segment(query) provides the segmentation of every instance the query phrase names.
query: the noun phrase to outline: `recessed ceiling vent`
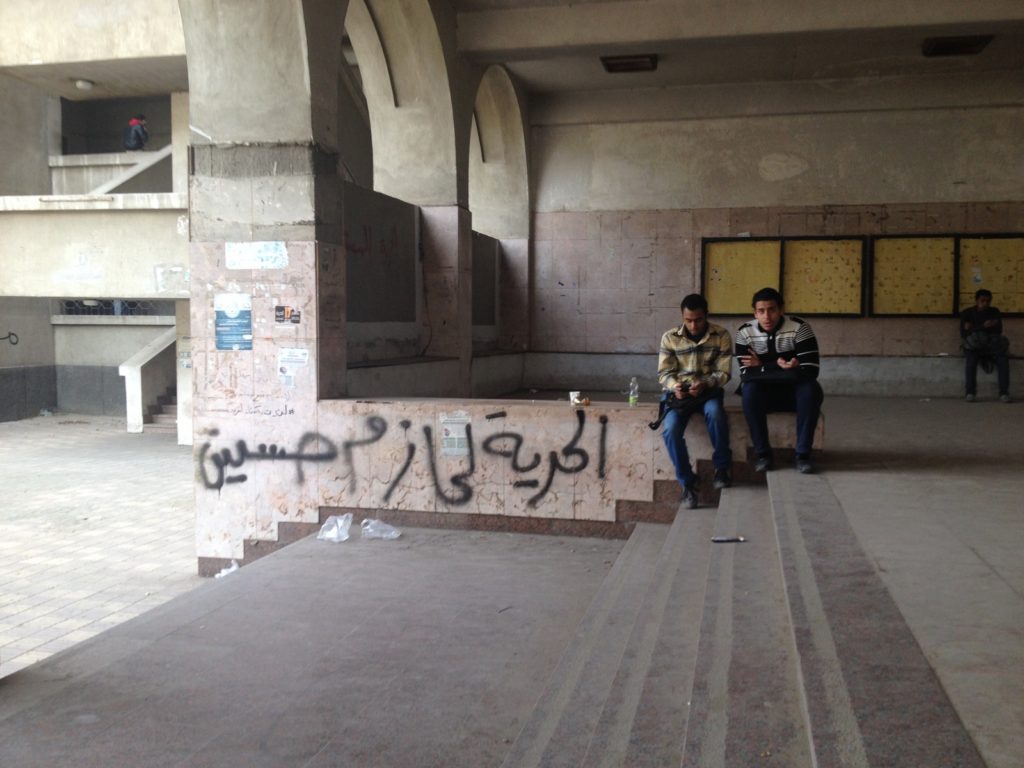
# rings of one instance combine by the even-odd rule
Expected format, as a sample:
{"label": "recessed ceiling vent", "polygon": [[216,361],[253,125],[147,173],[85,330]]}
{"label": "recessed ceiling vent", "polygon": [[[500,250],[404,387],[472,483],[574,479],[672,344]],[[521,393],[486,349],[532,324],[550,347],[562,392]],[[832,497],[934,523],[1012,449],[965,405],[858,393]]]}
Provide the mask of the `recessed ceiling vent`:
{"label": "recessed ceiling vent", "polygon": [[974,35],[970,36],[953,36],[926,38],[922,44],[922,53],[924,57],[970,56],[980,54],[994,38],[994,35]]}
{"label": "recessed ceiling vent", "polygon": [[600,59],[606,72],[614,74],[619,73],[642,72],[653,71],[657,69],[658,59],[658,54],[639,54],[633,55],[601,56]]}

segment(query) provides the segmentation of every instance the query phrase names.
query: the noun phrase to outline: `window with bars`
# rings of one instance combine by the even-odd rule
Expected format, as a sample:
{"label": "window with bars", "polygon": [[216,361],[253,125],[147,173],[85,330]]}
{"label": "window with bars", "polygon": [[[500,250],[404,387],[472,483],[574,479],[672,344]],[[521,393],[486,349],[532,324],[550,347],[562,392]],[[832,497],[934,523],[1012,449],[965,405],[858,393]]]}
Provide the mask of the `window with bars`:
{"label": "window with bars", "polygon": [[173,316],[175,312],[174,302],[165,300],[127,299],[120,298],[116,299],[60,299],[58,314],[69,315],[126,316]]}

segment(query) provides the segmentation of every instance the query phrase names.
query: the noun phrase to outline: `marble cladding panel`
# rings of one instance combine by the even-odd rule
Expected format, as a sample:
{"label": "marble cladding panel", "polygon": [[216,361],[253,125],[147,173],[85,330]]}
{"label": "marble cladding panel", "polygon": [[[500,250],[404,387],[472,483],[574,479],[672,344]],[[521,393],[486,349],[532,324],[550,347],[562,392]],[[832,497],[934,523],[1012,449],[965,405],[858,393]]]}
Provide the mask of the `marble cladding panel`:
{"label": "marble cladding panel", "polygon": [[319,515],[317,492],[321,464],[334,459],[336,449],[332,443],[319,437],[315,427],[317,414],[313,397],[288,393],[280,397],[267,396],[219,398],[199,397],[194,419],[196,471],[197,544],[200,557],[241,557],[243,540],[277,540],[277,524],[282,521],[317,522]]}
{"label": "marble cladding panel", "polygon": [[[337,460],[320,466],[319,503],[323,506],[398,509],[431,512],[613,521],[616,498],[651,499],[653,433],[637,420],[637,412],[624,409],[573,409],[562,403],[521,404],[513,402],[400,401],[382,402],[323,401],[319,405],[321,430],[340,446]],[[473,455],[446,455],[443,445],[444,428],[463,413],[468,419]]]}
{"label": "marble cladding panel", "polygon": [[333,398],[344,397],[347,393],[347,374],[348,354],[347,350],[346,283],[344,249],[334,245],[317,243],[317,316],[315,320],[317,326],[318,366],[318,398]]}
{"label": "marble cladding panel", "polygon": [[[732,236],[867,236],[903,234],[1019,231],[1024,228],[1024,204],[1012,203],[964,203],[699,209],[680,211],[616,211],[535,213],[535,228],[531,328],[532,348],[540,351],[645,352],[654,350],[662,330],[679,324],[678,303],[684,294],[701,289],[700,238]],[[823,327],[819,337],[824,354],[859,355],[923,355],[955,353],[960,343],[926,317],[923,325],[912,318],[894,320],[866,318],[812,319]]]}
{"label": "marble cladding panel", "polygon": [[501,241],[501,259],[499,289],[499,313],[498,318],[500,349],[521,350],[528,345],[529,321],[529,241],[525,239],[506,239]]}
{"label": "marble cladding panel", "polygon": [[246,418],[227,421],[222,413],[208,414],[197,412],[193,415],[194,443],[193,449],[196,465],[196,545],[198,557],[242,558],[246,534],[256,528],[255,509],[257,490],[256,483],[249,483],[245,471],[238,467],[226,466],[226,462],[238,463],[240,445],[250,446],[254,440],[251,424]]}
{"label": "marble cladding panel", "polygon": [[652,252],[653,264],[650,289],[680,288],[685,285],[692,285],[694,271],[686,266],[700,262],[699,245],[691,238],[675,238],[677,239],[655,241]]}

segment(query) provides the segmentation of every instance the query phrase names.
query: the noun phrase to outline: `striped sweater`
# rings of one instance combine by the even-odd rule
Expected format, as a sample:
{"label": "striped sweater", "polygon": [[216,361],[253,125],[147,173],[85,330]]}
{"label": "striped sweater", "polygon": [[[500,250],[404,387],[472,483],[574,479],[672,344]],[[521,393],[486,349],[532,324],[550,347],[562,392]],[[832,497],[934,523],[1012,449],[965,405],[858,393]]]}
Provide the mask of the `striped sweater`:
{"label": "striped sweater", "polygon": [[[741,381],[756,380],[785,382],[803,378],[818,378],[820,364],[817,339],[809,323],[795,316],[783,316],[775,331],[765,332],[755,319],[740,326],[736,333],[735,354],[737,359],[747,356],[751,350],[760,358],[762,364],[758,366],[740,366]],[[778,367],[778,358],[789,359],[795,356],[799,361],[799,367],[787,370]]]}

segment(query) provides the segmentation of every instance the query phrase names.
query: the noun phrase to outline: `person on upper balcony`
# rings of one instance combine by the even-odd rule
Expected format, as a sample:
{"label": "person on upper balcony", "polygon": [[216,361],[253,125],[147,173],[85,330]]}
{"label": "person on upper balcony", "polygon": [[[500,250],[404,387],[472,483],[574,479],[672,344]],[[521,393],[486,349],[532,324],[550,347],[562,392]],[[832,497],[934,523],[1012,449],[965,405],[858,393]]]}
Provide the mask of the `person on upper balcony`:
{"label": "person on upper balcony", "polygon": [[146,126],[147,125],[145,115],[141,114],[137,114],[130,120],[123,133],[123,145],[126,150],[133,151],[143,150],[149,138]]}

